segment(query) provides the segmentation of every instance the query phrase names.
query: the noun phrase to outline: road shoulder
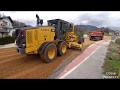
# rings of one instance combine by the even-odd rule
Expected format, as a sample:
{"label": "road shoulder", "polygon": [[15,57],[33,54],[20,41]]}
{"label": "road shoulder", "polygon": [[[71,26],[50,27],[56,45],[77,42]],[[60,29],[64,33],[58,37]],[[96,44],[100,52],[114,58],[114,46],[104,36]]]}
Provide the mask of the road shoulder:
{"label": "road shoulder", "polygon": [[[67,79],[65,78],[75,78],[79,79],[83,78],[87,79],[85,78],[93,78],[91,79],[96,78],[101,78],[103,77],[102,72],[102,68],[101,66],[103,65],[105,56],[107,51],[108,46],[110,42],[110,40],[106,42],[103,43],[105,44],[101,44],[102,41],[96,43],[96,46],[98,47],[95,47],[95,45],[93,45],[87,49],[91,48],[93,49],[92,47],[96,48],[97,50],[95,52],[95,50],[90,53],[92,53],[91,55],[89,54],[86,55],[86,57],[89,56],[91,57],[86,58],[81,62],[79,62],[79,64],[72,68],[71,69],[71,70],[67,71],[67,67],[66,70],[62,71],[65,73],[60,75],[56,78],[62,79],[63,78]],[[78,60],[80,61],[80,56]],[[72,70],[73,68],[75,70]]]}

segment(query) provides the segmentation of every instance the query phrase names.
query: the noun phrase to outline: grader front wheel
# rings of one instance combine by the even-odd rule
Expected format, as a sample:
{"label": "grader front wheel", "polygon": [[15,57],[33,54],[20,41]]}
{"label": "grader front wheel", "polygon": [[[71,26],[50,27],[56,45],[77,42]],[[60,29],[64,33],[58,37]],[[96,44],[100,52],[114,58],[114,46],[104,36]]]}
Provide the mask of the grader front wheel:
{"label": "grader front wheel", "polygon": [[54,61],[57,55],[57,49],[55,44],[51,44],[47,45],[43,53],[43,54],[40,55],[42,60],[43,60],[48,63]]}
{"label": "grader front wheel", "polygon": [[67,45],[65,41],[61,42],[59,42],[57,47],[57,51],[58,55],[62,56],[63,55],[66,53],[67,49]]}

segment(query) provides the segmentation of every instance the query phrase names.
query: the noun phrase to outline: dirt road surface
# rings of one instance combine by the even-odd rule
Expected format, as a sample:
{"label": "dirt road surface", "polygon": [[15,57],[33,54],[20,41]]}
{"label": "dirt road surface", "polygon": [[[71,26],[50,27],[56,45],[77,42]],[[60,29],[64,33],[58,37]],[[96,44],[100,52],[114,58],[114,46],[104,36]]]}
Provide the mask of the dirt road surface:
{"label": "dirt road surface", "polygon": [[[46,63],[42,62],[39,55],[32,55],[26,56],[28,55],[22,55],[16,52],[16,48],[14,47],[10,48],[0,48],[0,79],[45,79],[49,77],[49,76],[53,74],[53,73],[56,69],[59,65],[60,66],[63,61],[66,61],[71,59],[71,57],[74,59],[76,57],[81,53],[81,51],[72,49],[68,49],[65,55],[63,56],[57,56],[56,60],[50,63]],[[84,47],[83,50],[96,41],[89,41],[88,37],[87,39],[85,39]],[[105,39],[109,39],[111,37],[105,37]]]}

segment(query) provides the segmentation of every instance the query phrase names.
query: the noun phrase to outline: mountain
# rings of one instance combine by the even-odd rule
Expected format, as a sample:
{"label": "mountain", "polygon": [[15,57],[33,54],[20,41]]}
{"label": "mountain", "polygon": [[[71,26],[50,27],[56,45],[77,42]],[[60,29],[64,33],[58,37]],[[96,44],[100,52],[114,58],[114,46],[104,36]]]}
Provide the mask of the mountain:
{"label": "mountain", "polygon": [[90,25],[75,25],[75,29],[78,30],[83,30],[92,31],[98,29],[98,27]]}
{"label": "mountain", "polygon": [[99,28],[95,26],[89,25],[75,25],[75,30],[78,31],[76,30],[87,31],[93,31],[99,29],[104,30],[102,31],[106,30],[110,30],[110,28],[106,27],[101,27]]}

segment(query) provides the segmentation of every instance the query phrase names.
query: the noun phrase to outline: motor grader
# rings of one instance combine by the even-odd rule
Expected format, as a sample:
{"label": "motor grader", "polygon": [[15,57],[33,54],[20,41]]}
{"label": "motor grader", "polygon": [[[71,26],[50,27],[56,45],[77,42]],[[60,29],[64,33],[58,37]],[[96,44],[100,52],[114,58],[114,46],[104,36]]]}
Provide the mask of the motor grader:
{"label": "motor grader", "polygon": [[[79,37],[74,34],[74,24],[68,22],[61,19],[57,19],[47,20],[48,24],[47,26],[43,26],[43,20],[39,18],[39,17],[36,13],[37,22],[37,26],[34,27],[24,28],[19,31],[20,32],[16,39],[17,51],[18,53],[25,54],[40,54],[41,59],[48,63],[54,61],[57,55],[59,55],[61,56],[65,54],[67,50],[67,48],[76,48],[81,49],[83,46],[83,41],[84,41],[82,37]],[[40,24],[42,25],[39,25]]]}

